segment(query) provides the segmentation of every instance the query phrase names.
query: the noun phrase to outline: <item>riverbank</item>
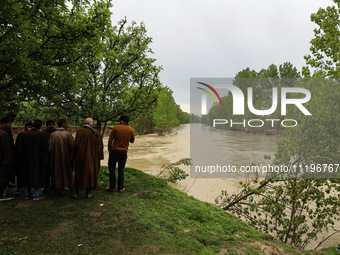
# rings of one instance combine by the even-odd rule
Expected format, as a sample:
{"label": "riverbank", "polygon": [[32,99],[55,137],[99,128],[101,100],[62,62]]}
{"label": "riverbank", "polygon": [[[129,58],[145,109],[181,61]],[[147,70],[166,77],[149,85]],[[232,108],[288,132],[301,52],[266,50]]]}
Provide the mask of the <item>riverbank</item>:
{"label": "riverbank", "polygon": [[108,169],[103,167],[99,179],[99,190],[95,191],[93,199],[85,199],[73,200],[70,196],[58,197],[52,192],[48,193],[46,199],[40,201],[24,200],[23,195],[17,197],[13,200],[1,203],[0,232],[0,254],[106,254],[237,254],[337,254],[323,252],[313,253],[300,250],[284,244],[251,228],[243,222],[226,213],[219,208],[209,203],[202,202],[168,185],[165,181],[131,168],[125,169],[126,193],[110,193],[104,190],[108,180]]}
{"label": "riverbank", "polygon": [[[161,170],[163,165],[167,165],[175,162],[182,158],[190,157],[190,125],[182,125],[172,133],[165,136],[159,136],[155,134],[136,136],[136,142],[130,145],[127,163],[128,167],[139,169],[146,173],[157,176]],[[260,160],[264,160],[263,155],[274,155],[276,152],[277,142],[280,137],[225,130],[213,130],[217,133],[216,137],[206,134],[203,135],[209,137],[208,142],[212,142],[217,146],[227,146],[231,149],[226,150],[225,157],[230,158],[234,162],[246,165],[254,162],[261,165]],[[224,178],[197,178],[189,176],[187,179],[178,182],[173,186],[202,201],[215,204],[215,200],[221,193],[221,191],[227,191],[229,195],[235,193],[241,188],[239,182],[242,179]],[[333,246],[337,246],[339,243],[340,232],[328,238],[322,245],[321,248]],[[102,162],[102,165],[107,165],[108,155],[107,148],[104,148],[105,158]],[[307,249],[314,249],[319,243],[319,241],[312,241]],[[319,240],[327,237],[334,232],[330,231],[329,233],[325,232],[321,234]],[[335,222],[335,229],[340,229],[340,221]],[[181,167],[188,173],[190,173],[190,167]],[[103,144],[107,147],[107,139]],[[204,130],[209,131],[205,126]]]}
{"label": "riverbank", "polygon": [[[128,167],[139,169],[151,175],[157,176],[161,170],[163,165],[167,165],[175,162],[184,157],[190,157],[190,125],[182,125],[172,133],[165,136],[159,136],[156,134],[140,135],[136,136],[136,142],[130,145],[127,163]],[[227,141],[230,147],[226,156],[230,157],[241,164],[248,164],[262,158],[264,154],[269,154],[273,155],[276,149],[277,136],[270,136],[224,130],[217,130],[217,138],[222,138],[215,141],[217,146],[221,146],[222,142]],[[214,204],[216,198],[220,195],[222,190],[232,194],[240,188],[239,183],[240,179],[224,178],[196,178],[188,177],[187,179],[176,183],[175,187],[200,200]],[[325,241],[322,246],[323,248],[338,245],[340,232]],[[105,159],[100,163],[107,166],[108,157],[107,144],[108,136],[104,136],[104,145]],[[312,242],[308,249],[315,248],[318,242]],[[190,173],[190,167],[184,167],[185,172]],[[340,229],[340,222],[335,222],[335,227]],[[320,240],[330,234],[325,233],[324,235],[320,236]]]}

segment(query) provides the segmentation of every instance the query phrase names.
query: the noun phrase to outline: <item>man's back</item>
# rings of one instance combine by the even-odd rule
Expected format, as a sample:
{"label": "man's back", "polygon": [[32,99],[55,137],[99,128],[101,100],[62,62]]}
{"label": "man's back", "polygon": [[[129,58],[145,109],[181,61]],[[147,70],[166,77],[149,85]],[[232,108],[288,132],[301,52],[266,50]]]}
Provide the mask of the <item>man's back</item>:
{"label": "man's back", "polygon": [[98,130],[84,126],[77,133],[75,140],[73,154],[74,161],[75,167],[76,183],[79,190],[89,189],[93,189],[97,188],[97,182],[98,174],[100,170],[100,160],[104,158],[103,153],[103,148],[102,139],[100,134]]}
{"label": "man's back", "polygon": [[100,147],[101,137],[97,130],[93,131],[88,128],[84,127],[77,131],[77,132],[75,140],[75,145],[74,152],[78,157],[91,156],[92,156],[100,152],[101,146]]}
{"label": "man's back", "polygon": [[52,168],[57,167],[61,167],[66,168],[65,164],[69,167],[71,160],[73,147],[74,145],[74,139],[72,135],[68,131],[64,130],[62,131],[57,131],[51,134],[50,139],[49,146],[49,150],[51,154],[51,160],[52,160],[51,164]]}
{"label": "man's back", "polygon": [[119,124],[121,125],[116,125],[112,130],[110,134],[108,146],[109,151],[119,151],[121,150],[128,151],[128,149],[129,143],[133,143],[135,139],[135,136],[134,129],[129,126],[125,124]]}
{"label": "man's back", "polygon": [[73,165],[71,160],[74,144],[74,139],[72,135],[68,131],[64,130],[59,130],[51,134],[49,142],[50,162],[51,172],[53,184],[53,187],[58,190],[61,190],[62,194],[64,187],[73,187]]}
{"label": "man's back", "polygon": [[[30,164],[39,164],[40,167],[40,165],[45,159],[47,151],[48,145],[42,132],[34,130],[30,130],[32,131],[23,132],[20,137],[17,141],[23,155],[27,155],[27,157],[25,157],[25,163]],[[37,167],[39,166],[34,166]]]}
{"label": "man's back", "polygon": [[44,135],[41,131],[32,130],[31,131],[23,132],[18,135],[16,142],[16,160],[19,166],[20,170],[22,174],[23,184],[26,186],[39,187],[43,185],[44,171],[44,164],[46,159],[48,144]]}
{"label": "man's back", "polygon": [[58,149],[60,150],[67,151],[71,148],[72,149],[74,143],[74,139],[72,135],[68,131],[64,130],[60,131],[57,131],[51,134],[50,139],[50,148]]}

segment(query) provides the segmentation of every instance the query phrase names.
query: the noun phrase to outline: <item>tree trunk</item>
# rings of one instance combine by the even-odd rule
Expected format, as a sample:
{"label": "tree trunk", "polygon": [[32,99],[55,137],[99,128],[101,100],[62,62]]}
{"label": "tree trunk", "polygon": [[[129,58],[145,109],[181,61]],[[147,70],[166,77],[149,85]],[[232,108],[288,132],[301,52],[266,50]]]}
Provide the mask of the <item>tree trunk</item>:
{"label": "tree trunk", "polygon": [[101,129],[102,123],[101,121],[97,121],[95,128],[101,133]]}
{"label": "tree trunk", "polygon": [[107,125],[107,121],[105,121],[104,124],[104,126],[101,134],[102,136],[103,137],[104,137],[105,131]]}

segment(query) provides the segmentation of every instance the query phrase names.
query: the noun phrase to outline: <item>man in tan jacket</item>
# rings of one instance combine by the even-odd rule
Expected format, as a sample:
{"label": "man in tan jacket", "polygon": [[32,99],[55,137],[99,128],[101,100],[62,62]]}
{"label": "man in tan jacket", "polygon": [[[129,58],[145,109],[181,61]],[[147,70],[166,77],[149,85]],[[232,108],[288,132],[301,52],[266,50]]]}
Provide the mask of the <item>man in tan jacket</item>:
{"label": "man in tan jacket", "polygon": [[115,191],[116,183],[116,177],[115,172],[116,168],[116,164],[118,161],[118,191],[120,192],[124,191],[124,170],[127,158],[127,154],[129,145],[129,143],[133,143],[135,139],[134,129],[128,125],[129,120],[129,116],[121,116],[119,120],[121,125],[116,125],[111,131],[108,143],[108,149],[110,153],[109,158],[108,166],[109,164],[110,183],[110,187],[106,187],[106,190],[111,192]]}
{"label": "man in tan jacket", "polygon": [[60,119],[58,122],[58,127],[57,131],[50,134],[49,144],[50,162],[50,167],[52,179],[52,185],[54,189],[58,192],[58,195],[64,195],[64,188],[66,187],[70,188],[70,190],[74,188],[73,181],[73,168],[72,155],[74,144],[74,139],[71,133],[67,131],[68,126],[68,122],[64,119]]}

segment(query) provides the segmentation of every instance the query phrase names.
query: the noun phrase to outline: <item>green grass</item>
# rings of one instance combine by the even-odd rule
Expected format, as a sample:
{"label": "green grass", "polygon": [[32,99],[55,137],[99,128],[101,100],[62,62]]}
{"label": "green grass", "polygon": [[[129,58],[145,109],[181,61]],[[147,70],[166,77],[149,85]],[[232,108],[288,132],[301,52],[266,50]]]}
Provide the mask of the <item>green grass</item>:
{"label": "green grass", "polygon": [[[99,179],[99,190],[94,192],[94,197],[90,199],[83,198],[78,200],[74,200],[68,196],[58,197],[52,192],[48,193],[46,199],[40,201],[24,200],[23,195],[16,197],[14,200],[0,203],[0,254],[128,254],[265,254],[272,249],[272,254],[311,254],[280,243],[280,241],[271,241],[268,236],[258,232],[239,220],[214,205],[202,202],[168,185],[166,181],[153,177],[135,169],[127,168],[125,172],[125,193],[110,193],[104,190],[108,183],[108,169],[103,166]],[[98,206],[103,203],[103,207]]]}
{"label": "green grass", "polygon": [[340,244],[338,244],[337,247],[332,247],[326,248],[322,250],[319,252],[320,254],[331,255],[339,255],[340,253]]}

